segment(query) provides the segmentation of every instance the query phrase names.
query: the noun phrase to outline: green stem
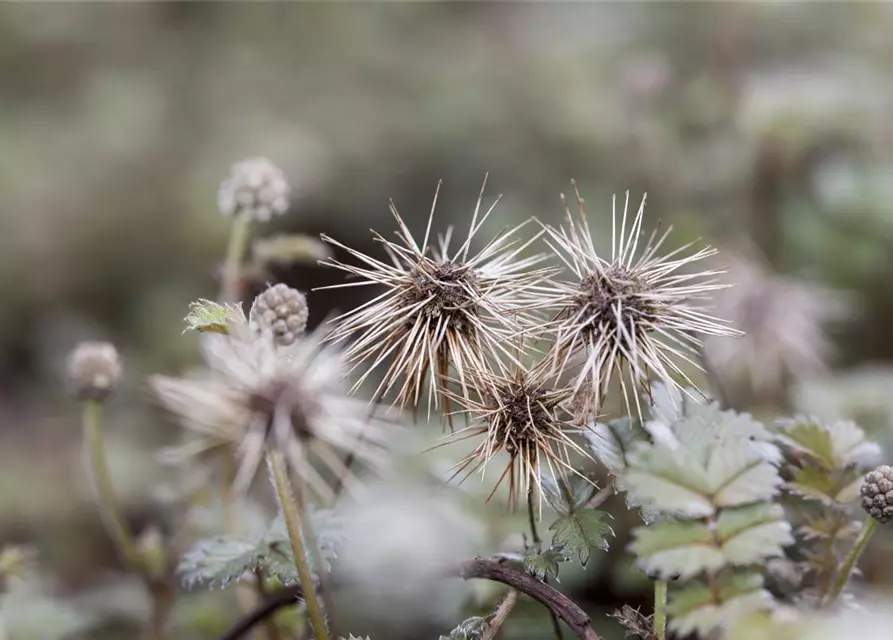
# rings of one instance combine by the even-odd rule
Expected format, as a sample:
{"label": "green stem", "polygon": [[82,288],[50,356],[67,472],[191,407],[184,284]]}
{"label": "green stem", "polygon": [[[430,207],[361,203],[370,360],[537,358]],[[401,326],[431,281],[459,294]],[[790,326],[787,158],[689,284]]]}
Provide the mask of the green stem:
{"label": "green stem", "polygon": [[[533,484],[531,483],[527,491],[527,501],[529,525],[531,530],[532,542],[537,553],[542,553],[542,541],[539,536],[536,524],[535,497]],[[550,616],[553,628],[554,635],[557,640],[563,640],[563,634],[559,620],[554,611],[550,610]],[[544,583],[548,585],[548,580],[544,578]]]}
{"label": "green stem", "polygon": [[873,518],[868,518],[862,528],[852,548],[846,558],[834,584],[833,588],[826,601],[826,606],[833,605],[843,590],[856,563],[866,548],[871,538],[877,527],[877,521]]}
{"label": "green stem", "polygon": [[240,296],[240,286],[242,263],[248,241],[251,219],[247,216],[241,215],[236,217],[230,235],[224,265],[221,294],[224,302],[237,302]]}
{"label": "green stem", "polygon": [[304,549],[302,534],[303,523],[301,510],[296,507],[289,485],[288,476],[284,460],[281,453],[271,450],[268,455],[275,488],[283,513],[307,609],[308,616],[318,640],[329,640],[324,614],[317,598],[316,591],[308,564]]}
{"label": "green stem", "polygon": [[89,399],[84,402],[83,415],[84,441],[87,471],[90,475],[101,517],[105,526],[124,562],[141,573],[143,572],[142,564],[134,542],[121,515],[107,460],[102,428],[102,406],[99,400]]}
{"label": "green stem", "polygon": [[654,586],[654,610],[653,627],[657,640],[665,640],[666,634],[666,616],[667,594],[667,582],[663,580],[656,580]]}

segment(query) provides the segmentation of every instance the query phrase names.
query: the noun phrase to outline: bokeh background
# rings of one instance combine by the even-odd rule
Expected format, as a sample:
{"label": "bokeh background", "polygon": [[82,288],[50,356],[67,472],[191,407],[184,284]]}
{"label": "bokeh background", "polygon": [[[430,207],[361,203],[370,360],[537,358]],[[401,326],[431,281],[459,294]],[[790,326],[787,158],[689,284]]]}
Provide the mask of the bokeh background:
{"label": "bokeh background", "polygon": [[[466,225],[484,175],[489,172],[489,195],[505,194],[484,234],[533,216],[555,224],[562,214],[559,196],[576,178],[598,229],[609,229],[610,195],[630,190],[634,199],[647,190],[649,223],[673,222],[677,244],[701,236],[751,270],[750,295],[735,321],[757,328],[752,359],[789,348],[792,365],[769,390],[748,387],[733,370],[718,368],[711,373],[730,405],[762,413],[782,410],[854,417],[884,445],[893,444],[893,79],[893,5],[852,3],[421,3],[6,4],[0,8],[0,498],[0,541],[35,544],[60,621],[79,619],[82,638],[130,638],[144,609],[139,585],[123,575],[96,514],[80,466],[78,409],[65,390],[62,362],[71,345],[84,338],[112,339],[125,357],[126,382],[109,410],[114,474],[135,530],[165,529],[155,490],[165,474],[152,452],[176,436],[176,427],[153,406],[142,382],[151,371],[175,372],[197,362],[196,337],[180,333],[189,301],[214,295],[230,222],[216,212],[216,188],[234,160],[264,154],[285,169],[292,186],[291,212],[258,232],[327,233],[348,244],[375,253],[368,228],[390,233],[389,197],[413,227],[422,230],[437,180],[443,178],[437,223]],[[649,607],[648,587],[622,557],[629,524],[620,516],[614,547],[583,570],[566,572],[560,585],[589,609],[607,639],[621,632],[604,614],[624,603]],[[487,611],[495,594],[480,588],[444,599],[435,615],[395,628],[376,618],[369,629],[388,628],[386,637],[437,637],[473,611]],[[224,595],[188,597],[175,613],[172,638],[215,638],[233,618]],[[340,274],[310,264],[277,265],[262,276],[307,290],[341,280]],[[361,302],[356,289],[310,293],[311,323]],[[536,606],[524,602],[504,638],[539,638],[548,633],[548,621]],[[507,532],[524,524],[502,518],[502,505],[460,500],[477,524]],[[868,579],[881,585],[893,581],[888,562],[871,562]],[[890,541],[880,539],[872,552],[884,560]],[[32,638],[65,637],[43,630]]]}

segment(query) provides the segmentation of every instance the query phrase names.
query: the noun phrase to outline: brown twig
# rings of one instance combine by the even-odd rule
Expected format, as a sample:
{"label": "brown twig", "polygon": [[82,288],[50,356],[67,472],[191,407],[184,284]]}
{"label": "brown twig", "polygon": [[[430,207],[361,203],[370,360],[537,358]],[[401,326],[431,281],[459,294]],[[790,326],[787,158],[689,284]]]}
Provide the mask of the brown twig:
{"label": "brown twig", "polygon": [[[590,618],[579,606],[559,591],[521,570],[493,560],[479,558],[465,562],[446,574],[466,580],[475,579],[485,579],[504,584],[530,597],[546,607],[559,619],[565,623],[581,640],[601,640],[590,625]],[[257,624],[281,608],[295,604],[303,598],[303,592],[299,586],[292,586],[274,594],[222,636],[219,640],[239,640]]]}

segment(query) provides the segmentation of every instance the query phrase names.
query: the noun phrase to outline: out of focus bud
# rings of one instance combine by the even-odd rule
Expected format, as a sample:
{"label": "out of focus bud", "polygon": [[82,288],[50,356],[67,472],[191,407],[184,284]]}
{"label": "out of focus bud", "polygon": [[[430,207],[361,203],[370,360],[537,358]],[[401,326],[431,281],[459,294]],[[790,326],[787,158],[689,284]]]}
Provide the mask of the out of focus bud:
{"label": "out of focus bud", "polygon": [[272,332],[277,343],[288,346],[293,343],[306,329],[309,313],[306,297],[297,290],[281,283],[270,287],[256,297],[250,312],[250,321],[256,324],[261,328]]}
{"label": "out of focus bud", "polygon": [[232,165],[229,175],[222,181],[218,193],[218,206],[223,215],[243,216],[259,221],[268,221],[275,215],[281,215],[287,211],[289,205],[290,187],[284,172],[265,157],[245,159]]}
{"label": "out of focus bud", "polygon": [[104,400],[112,393],[119,383],[122,373],[122,367],[119,355],[113,344],[106,342],[81,342],[73,349],[67,358],[66,367],[68,378],[78,396],[83,399]]}

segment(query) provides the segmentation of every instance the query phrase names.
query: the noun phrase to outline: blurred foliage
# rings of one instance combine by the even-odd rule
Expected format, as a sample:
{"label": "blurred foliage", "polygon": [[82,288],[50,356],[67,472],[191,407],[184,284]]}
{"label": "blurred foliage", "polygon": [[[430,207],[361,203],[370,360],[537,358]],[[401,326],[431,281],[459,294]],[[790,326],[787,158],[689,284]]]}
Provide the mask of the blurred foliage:
{"label": "blurred foliage", "polygon": [[[135,529],[169,528],[152,489],[165,475],[149,453],[172,436],[169,423],[143,401],[142,377],[149,371],[180,369],[194,362],[195,336],[179,336],[189,301],[213,295],[229,223],[215,212],[215,189],[233,159],[264,153],[284,168],[293,186],[292,214],[275,222],[275,232],[313,236],[322,230],[358,248],[369,248],[368,228],[388,225],[390,196],[413,228],[423,227],[437,178],[444,178],[440,222],[466,220],[485,171],[494,190],[507,194],[488,223],[492,231],[531,216],[557,222],[560,192],[574,176],[588,195],[594,228],[610,233],[602,211],[613,191],[648,191],[653,214],[676,224],[679,242],[703,234],[727,249],[755,245],[772,268],[852,293],[853,314],[835,335],[839,356],[831,376],[797,385],[790,404],[826,419],[854,418],[888,449],[893,445],[891,244],[893,240],[893,85],[887,69],[893,49],[893,8],[886,4],[743,3],[537,4],[477,3],[125,4],[4,5],[0,10],[0,190],[0,287],[6,307],[0,319],[0,541],[30,541],[60,582],[42,590],[60,601],[57,618],[94,638],[129,637],[128,619],[141,615],[92,507],[78,464],[77,411],[61,392],[62,355],[80,338],[111,338],[123,351],[127,381],[110,410],[113,472]],[[562,585],[596,614],[649,603],[648,584],[623,555],[639,516],[633,514],[611,521],[618,540],[582,568],[571,562],[561,568]],[[270,256],[255,280],[282,280],[306,290],[339,279],[295,254],[316,251],[315,245],[261,244],[259,253]],[[233,614],[224,597],[193,596],[174,616],[182,628],[207,627],[198,637],[215,637]],[[550,624],[539,609],[522,602],[502,633],[508,638],[540,637]],[[893,584],[892,540],[875,537],[864,576],[870,583]],[[310,293],[312,324],[334,310],[360,304],[356,288]],[[453,459],[431,452],[406,471],[434,482]],[[486,523],[493,548],[522,526],[518,516]],[[481,488],[468,482],[466,508],[482,519]],[[594,614],[604,638],[620,637],[619,625]],[[614,496],[602,508],[622,514],[624,498]],[[479,595],[482,613],[497,595]]]}

